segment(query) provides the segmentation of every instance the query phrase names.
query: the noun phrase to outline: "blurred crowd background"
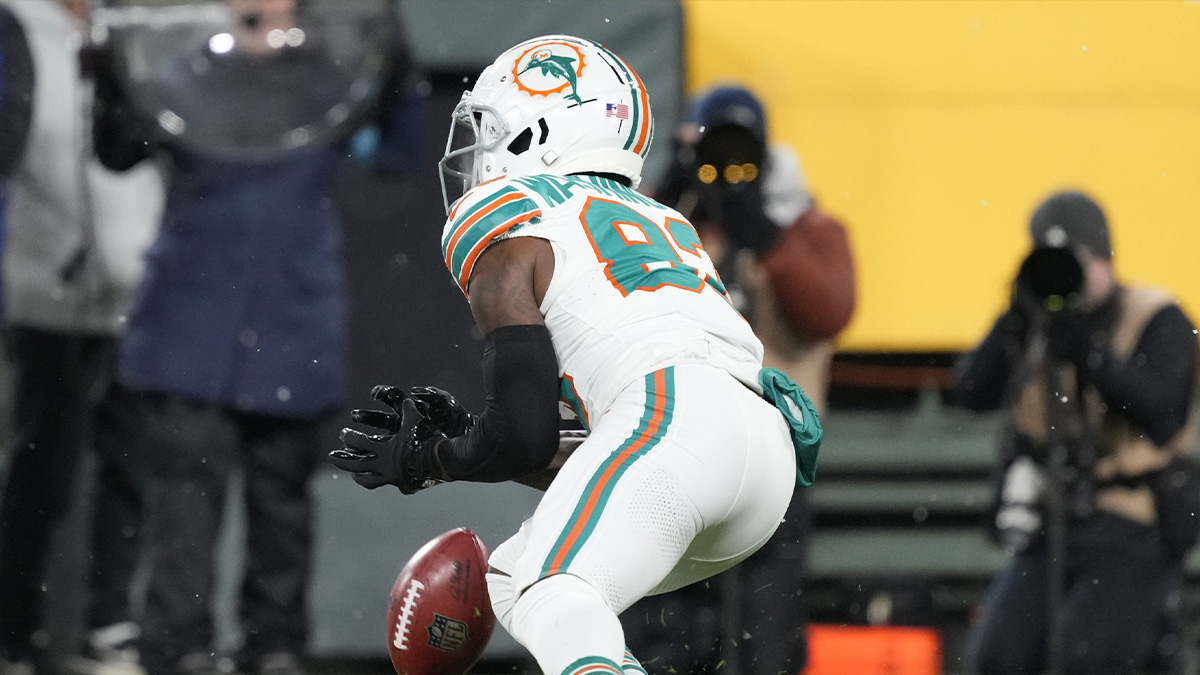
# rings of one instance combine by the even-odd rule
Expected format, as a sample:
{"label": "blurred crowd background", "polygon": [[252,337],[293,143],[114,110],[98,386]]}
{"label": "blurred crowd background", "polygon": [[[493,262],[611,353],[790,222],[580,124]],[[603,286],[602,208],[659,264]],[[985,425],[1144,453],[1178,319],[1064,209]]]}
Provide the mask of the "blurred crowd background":
{"label": "blurred crowd background", "polygon": [[[649,88],[657,131],[640,188],[690,216],[773,358],[817,400],[825,429],[816,485],[803,491],[762,563],[675,598],[633,607],[624,618],[633,645],[650,672],[1196,672],[1200,667],[1200,558],[1193,548],[1200,483],[1189,463],[1197,344],[1192,318],[1200,298],[1200,3],[1183,1],[533,0],[119,0],[0,0],[0,203],[4,208],[3,508],[0,512],[0,673],[302,672],[303,668],[386,670],[386,595],[403,562],[427,539],[462,525],[497,545],[532,511],[539,493],[518,485],[442,486],[411,497],[358,489],[321,460],[353,407],[369,407],[372,384],[436,385],[480,409],[482,339],[440,256],[443,202],[437,174],[455,102],[496,55],[527,37],[564,32],[601,41],[633,66]],[[1013,457],[1033,457],[1041,521],[1012,529],[1024,464]],[[535,670],[517,644],[497,633],[479,672]],[[1109,410],[1125,412],[1134,430],[1121,437],[1070,404],[1090,387]],[[1087,590],[1115,580],[1079,561],[1139,570],[1133,600]],[[1038,434],[1024,427],[1022,382],[1057,376],[1069,363],[1071,381],[1042,381]],[[1109,470],[1104,453],[1148,439],[1150,460]],[[1007,592],[1033,594],[1006,626],[987,607]],[[1106,489],[1153,502],[1147,517],[1095,497]],[[1131,534],[1084,532],[1098,505]],[[1071,252],[1047,264],[1018,278],[1034,247]],[[1180,544],[1164,534],[1166,513],[1185,515]],[[1040,587],[991,586],[1014,569]],[[1067,501],[1082,480],[1089,504],[1077,513]],[[139,646],[135,670],[96,670],[126,659]],[[180,661],[198,650],[230,659]],[[745,130],[719,140],[715,129]]]}

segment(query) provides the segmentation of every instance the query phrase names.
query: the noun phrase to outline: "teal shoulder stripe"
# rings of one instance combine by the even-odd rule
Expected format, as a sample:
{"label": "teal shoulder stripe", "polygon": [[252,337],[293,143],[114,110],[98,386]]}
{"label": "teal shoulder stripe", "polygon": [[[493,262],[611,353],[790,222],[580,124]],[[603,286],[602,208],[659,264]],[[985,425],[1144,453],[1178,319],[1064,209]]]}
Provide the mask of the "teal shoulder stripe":
{"label": "teal shoulder stripe", "polygon": [[442,242],[442,251],[444,259],[447,253],[449,242],[453,240],[459,229],[477,213],[489,205],[508,194],[519,192],[516,188],[506,185],[471,206],[461,213],[455,214],[452,226]]}
{"label": "teal shoulder stripe", "polygon": [[[543,577],[566,570],[595,528],[617,483],[625,471],[638,459],[655,447],[665,434],[673,418],[674,398],[674,367],[664,368],[664,383],[661,392],[656,383],[656,372],[645,375],[646,401],[643,414],[636,429],[593,474],[565,527],[545,560],[540,576]],[[662,416],[651,432],[657,412],[656,403],[662,402]]]}
{"label": "teal shoulder stripe", "polygon": [[526,214],[536,214],[539,210],[538,205],[530,198],[521,198],[502,205],[485,214],[472,224],[465,228],[461,235],[453,245],[453,249],[447,252],[448,265],[455,278],[459,277],[470,253],[477,245],[496,235],[498,228],[511,220]]}

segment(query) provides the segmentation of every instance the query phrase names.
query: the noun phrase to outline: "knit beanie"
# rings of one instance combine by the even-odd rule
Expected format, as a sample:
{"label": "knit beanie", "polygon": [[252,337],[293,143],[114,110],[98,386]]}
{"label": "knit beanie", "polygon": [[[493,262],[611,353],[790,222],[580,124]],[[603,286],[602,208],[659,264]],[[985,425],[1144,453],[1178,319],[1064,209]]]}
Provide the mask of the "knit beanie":
{"label": "knit beanie", "polygon": [[750,129],[762,144],[766,142],[766,119],[762,104],[755,95],[745,88],[734,85],[715,86],[697,96],[688,108],[685,117],[687,121],[701,126],[710,127],[725,124],[735,124]]}
{"label": "knit beanie", "polygon": [[1030,228],[1035,247],[1082,247],[1101,259],[1111,259],[1112,249],[1105,214],[1099,205],[1086,194],[1076,191],[1063,191],[1052,195],[1040,204],[1031,217]]}

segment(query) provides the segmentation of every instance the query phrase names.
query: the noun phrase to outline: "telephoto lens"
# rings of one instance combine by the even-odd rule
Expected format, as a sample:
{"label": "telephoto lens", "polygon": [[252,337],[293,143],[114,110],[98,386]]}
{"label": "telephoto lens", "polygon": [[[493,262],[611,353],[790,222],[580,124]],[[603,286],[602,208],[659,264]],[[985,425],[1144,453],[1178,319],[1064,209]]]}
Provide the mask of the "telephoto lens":
{"label": "telephoto lens", "polygon": [[1067,249],[1056,247],[1037,247],[1022,262],[1017,276],[1015,298],[1026,310],[1054,316],[1079,310],[1083,304],[1084,270],[1076,255]]}
{"label": "telephoto lens", "polygon": [[706,185],[718,181],[733,184],[755,181],[759,176],[766,149],[756,134],[745,126],[733,123],[725,123],[705,129],[696,145],[696,170],[698,179]]}

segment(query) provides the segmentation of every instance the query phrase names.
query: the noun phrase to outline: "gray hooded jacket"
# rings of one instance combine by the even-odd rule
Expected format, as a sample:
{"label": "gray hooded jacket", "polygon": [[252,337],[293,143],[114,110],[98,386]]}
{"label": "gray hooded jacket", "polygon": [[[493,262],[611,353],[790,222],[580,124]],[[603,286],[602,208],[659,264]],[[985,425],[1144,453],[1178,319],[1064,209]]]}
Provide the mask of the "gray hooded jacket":
{"label": "gray hooded jacket", "polygon": [[56,332],[107,335],[119,332],[143,270],[142,256],[159,222],[163,198],[162,180],[157,169],[147,162],[124,175],[110,172],[96,161],[91,150],[91,85],[80,74],[78,51],[82,38],[80,28],[58,1],[50,0],[0,0],[19,20],[30,45],[36,73],[31,127],[25,154],[11,181],[7,217],[9,231],[3,261],[6,323]]}

